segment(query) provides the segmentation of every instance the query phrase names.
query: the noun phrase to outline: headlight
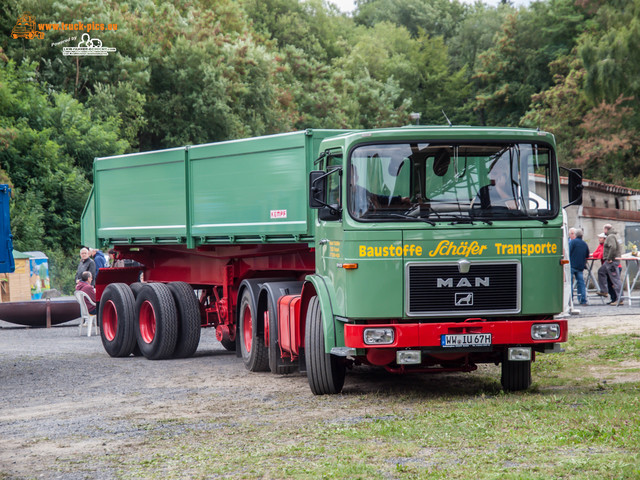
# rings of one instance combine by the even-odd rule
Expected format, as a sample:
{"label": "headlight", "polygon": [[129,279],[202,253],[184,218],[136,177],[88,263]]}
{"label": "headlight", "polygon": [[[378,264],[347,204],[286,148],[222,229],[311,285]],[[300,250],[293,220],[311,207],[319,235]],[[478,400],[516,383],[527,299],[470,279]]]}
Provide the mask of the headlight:
{"label": "headlight", "polygon": [[532,339],[537,340],[554,340],[560,338],[560,328],[559,324],[555,323],[551,323],[549,324],[534,324],[531,329],[531,335]]}
{"label": "headlight", "polygon": [[394,328],[368,328],[364,330],[363,338],[364,336],[364,343],[368,345],[386,345],[394,343]]}

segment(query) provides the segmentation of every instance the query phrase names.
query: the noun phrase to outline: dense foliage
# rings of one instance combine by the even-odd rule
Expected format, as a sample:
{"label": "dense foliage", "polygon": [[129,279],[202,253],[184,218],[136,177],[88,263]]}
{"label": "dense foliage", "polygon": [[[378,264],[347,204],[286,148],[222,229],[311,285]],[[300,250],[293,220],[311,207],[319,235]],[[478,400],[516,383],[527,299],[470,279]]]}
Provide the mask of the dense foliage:
{"label": "dense foliage", "polygon": [[[591,178],[640,188],[640,107],[640,0],[541,0],[516,9],[505,0],[496,8],[477,2],[471,6],[456,0],[358,0],[354,15],[345,15],[323,0],[205,0],[166,2],[147,0],[81,2],[77,0],[6,0],[0,8],[0,178],[14,186],[13,225],[17,250],[44,250],[52,259],[53,285],[68,290],[70,272],[76,264],[80,215],[92,181],[93,157],[288,131],[307,128],[363,128],[408,124],[411,111],[421,112],[423,124],[444,124],[444,111],[453,123],[539,127],[556,134],[563,164],[581,166]],[[62,47],[77,45],[82,31],[45,30],[45,39],[11,38],[16,20],[27,11],[40,23],[88,23],[117,24],[116,31],[89,32],[115,51],[106,56],[86,57],[63,56]]]}

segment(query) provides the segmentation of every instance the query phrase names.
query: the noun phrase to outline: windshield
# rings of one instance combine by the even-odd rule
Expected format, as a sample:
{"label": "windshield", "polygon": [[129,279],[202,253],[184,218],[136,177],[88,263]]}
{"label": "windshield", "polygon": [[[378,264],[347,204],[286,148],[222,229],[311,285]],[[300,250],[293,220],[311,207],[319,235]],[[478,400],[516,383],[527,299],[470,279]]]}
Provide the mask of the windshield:
{"label": "windshield", "polygon": [[554,217],[559,209],[553,151],[547,144],[526,143],[454,144],[401,143],[366,145],[355,148],[351,153],[348,183],[348,207],[352,218],[362,221],[388,221],[417,220],[429,221],[450,220],[474,220],[516,219],[526,217],[542,219]]}

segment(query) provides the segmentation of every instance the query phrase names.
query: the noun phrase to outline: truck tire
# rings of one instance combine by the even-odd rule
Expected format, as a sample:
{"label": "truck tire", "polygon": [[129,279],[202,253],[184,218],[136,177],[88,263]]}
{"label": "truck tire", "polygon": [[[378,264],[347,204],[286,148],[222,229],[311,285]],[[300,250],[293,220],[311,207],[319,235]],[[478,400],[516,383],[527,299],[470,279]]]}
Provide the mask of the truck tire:
{"label": "truck tire", "polygon": [[269,368],[272,373],[277,374],[290,374],[295,370],[296,366],[294,365],[282,365],[280,358],[281,353],[280,350],[278,334],[278,324],[277,320],[276,307],[271,300],[271,298],[268,298],[269,330],[269,339],[268,352]]}
{"label": "truck tire", "polygon": [[136,300],[136,336],[138,345],[143,355],[150,360],[168,359],[174,352],[178,334],[178,325],[176,307],[170,290],[167,285],[159,283],[147,283],[140,291]]}
{"label": "truck tire", "polygon": [[307,309],[305,339],[305,358],[308,382],[312,392],[316,395],[340,393],[344,385],[346,366],[340,358],[325,352],[324,330],[320,305],[317,296],[313,296],[310,301]]}
{"label": "truck tire", "polygon": [[269,369],[268,353],[263,339],[258,333],[258,328],[256,314],[255,316],[256,309],[252,302],[250,293],[246,288],[241,296],[239,315],[239,322],[236,335],[240,335],[239,341],[241,352],[244,364],[247,369],[252,372],[265,371]]}
{"label": "truck tire", "polygon": [[505,358],[502,363],[501,372],[501,385],[505,391],[520,391],[528,389],[532,383],[531,372],[531,361],[510,361]]}
{"label": "truck tire", "polygon": [[127,357],[133,352],[136,345],[135,324],[135,300],[133,294],[127,285],[123,283],[115,283],[107,285],[100,300],[98,314],[101,339],[106,352],[113,357]]}
{"label": "truck tire", "polygon": [[236,352],[236,344],[235,340],[229,340],[224,339],[220,340],[221,345],[228,351]]}
{"label": "truck tire", "polygon": [[173,353],[173,358],[187,358],[191,356],[196,352],[200,340],[201,328],[201,321],[199,303],[190,285],[184,282],[174,282],[167,284],[171,292],[176,306],[178,323],[178,331],[176,347]]}
{"label": "truck tire", "polygon": [[129,287],[133,293],[134,297],[137,298],[138,294],[145,284],[141,282],[136,282],[129,285]]}
{"label": "truck tire", "polygon": [[[129,285],[129,287],[134,295],[134,299],[136,299],[138,295],[138,294],[144,285],[144,283],[140,282],[136,282]],[[132,353],[134,357],[138,357],[143,355],[141,354],[140,348],[136,342],[134,349]],[[134,302],[134,310],[135,308],[135,300]],[[134,334],[135,336],[135,332],[134,330]]]}

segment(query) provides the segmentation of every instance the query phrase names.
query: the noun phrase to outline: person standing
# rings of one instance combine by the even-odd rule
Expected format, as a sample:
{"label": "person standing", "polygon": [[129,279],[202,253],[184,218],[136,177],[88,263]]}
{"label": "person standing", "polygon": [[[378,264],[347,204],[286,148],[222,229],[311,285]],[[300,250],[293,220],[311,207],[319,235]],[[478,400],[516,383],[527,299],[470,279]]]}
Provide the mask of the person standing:
{"label": "person standing", "polygon": [[[593,258],[601,261],[601,266],[603,263],[603,253],[604,243],[607,235],[603,232],[598,235],[598,242],[599,242],[598,246],[592,255]],[[607,279],[607,286],[609,295],[611,299],[610,303],[614,303],[617,299],[617,293],[613,287],[608,277]]]}
{"label": "person standing", "polygon": [[75,279],[76,283],[80,282],[82,273],[86,271],[90,272],[92,277],[91,284],[94,287],[96,268],[94,261],[90,257],[90,252],[88,248],[82,247],[80,250],[80,254],[81,260],[77,268]]}
{"label": "person standing", "polygon": [[586,242],[582,239],[583,233],[581,229],[574,229],[575,237],[569,243],[569,253],[572,278],[572,292],[573,290],[574,277],[577,288],[578,298],[580,305],[588,305],[586,290],[583,273],[586,266],[586,261],[589,256],[589,248]]}
{"label": "person standing", "polygon": [[95,290],[92,284],[93,279],[91,273],[87,271],[82,272],[80,281],[76,285],[75,291],[80,290],[87,294],[93,302],[92,305],[85,297],[84,301],[88,309],[88,313],[92,315],[96,314],[96,301]]}
{"label": "person standing", "polygon": [[595,259],[602,260],[603,254],[604,243],[606,238],[606,234],[603,232],[598,235],[598,245],[591,256]]}
{"label": "person standing", "polygon": [[98,249],[92,248],[90,250],[90,254],[95,264],[96,270],[95,277],[97,278],[100,268],[107,268],[107,261],[105,256],[102,251]]}
{"label": "person standing", "polygon": [[[596,293],[601,296],[607,296],[606,290],[607,288],[607,279],[609,279],[616,293],[621,292],[622,286],[618,266],[618,262],[617,258],[620,256],[621,250],[617,237],[617,233],[611,224],[604,225],[604,232],[607,236],[603,245],[603,263],[598,272],[599,291]],[[611,305],[623,305],[622,297],[616,300],[612,300]]]}

